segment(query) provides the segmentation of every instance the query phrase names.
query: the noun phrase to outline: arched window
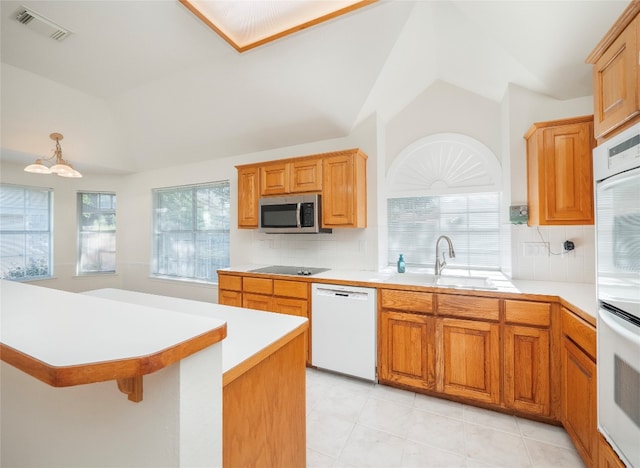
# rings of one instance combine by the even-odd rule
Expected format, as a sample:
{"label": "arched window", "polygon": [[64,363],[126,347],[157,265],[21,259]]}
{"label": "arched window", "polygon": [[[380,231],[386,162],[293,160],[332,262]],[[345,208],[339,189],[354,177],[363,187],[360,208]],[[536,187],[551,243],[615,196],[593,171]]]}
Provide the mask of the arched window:
{"label": "arched window", "polygon": [[408,266],[433,267],[435,260],[435,242],[440,235],[448,235],[454,244],[456,259],[446,260],[450,268],[479,269],[500,269],[500,216],[501,170],[499,162],[491,150],[477,140],[462,134],[443,133],[426,137],[410,145],[400,153],[389,169],[387,177],[388,239],[389,262],[393,265],[401,252]]}

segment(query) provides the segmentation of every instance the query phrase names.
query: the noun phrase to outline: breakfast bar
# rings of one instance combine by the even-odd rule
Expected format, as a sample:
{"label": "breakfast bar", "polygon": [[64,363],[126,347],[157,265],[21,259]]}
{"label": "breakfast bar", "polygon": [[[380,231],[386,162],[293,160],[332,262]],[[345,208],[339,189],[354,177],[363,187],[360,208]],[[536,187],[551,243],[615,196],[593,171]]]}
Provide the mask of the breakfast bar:
{"label": "breakfast bar", "polygon": [[2,466],[244,466],[261,462],[305,465],[305,335],[307,319],[218,305],[107,288],[78,294],[2,280],[2,343]]}

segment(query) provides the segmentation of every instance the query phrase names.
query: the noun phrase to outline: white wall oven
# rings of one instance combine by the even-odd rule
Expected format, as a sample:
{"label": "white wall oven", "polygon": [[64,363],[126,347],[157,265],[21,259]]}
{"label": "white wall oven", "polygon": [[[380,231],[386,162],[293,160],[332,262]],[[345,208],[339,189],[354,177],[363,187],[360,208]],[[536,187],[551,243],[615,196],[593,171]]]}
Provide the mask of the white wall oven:
{"label": "white wall oven", "polygon": [[598,368],[598,428],[628,466],[640,467],[640,123],[631,128],[607,141],[594,150],[594,173],[596,181],[596,233],[597,255],[597,285],[599,305],[597,330],[598,344],[597,356]]}

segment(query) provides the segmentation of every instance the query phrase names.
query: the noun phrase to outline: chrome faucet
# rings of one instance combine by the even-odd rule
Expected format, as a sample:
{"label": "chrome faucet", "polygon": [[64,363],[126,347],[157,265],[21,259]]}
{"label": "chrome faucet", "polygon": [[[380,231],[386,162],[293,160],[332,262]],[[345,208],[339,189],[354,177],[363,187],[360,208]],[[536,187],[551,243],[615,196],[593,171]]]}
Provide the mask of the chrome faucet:
{"label": "chrome faucet", "polygon": [[[444,239],[447,241],[449,249],[449,258],[455,258],[455,253],[451,239],[445,235],[441,235],[436,242],[436,248],[435,271],[435,276],[438,277],[441,275],[442,271],[447,264],[445,258],[445,253],[441,251],[439,245],[441,240]],[[442,257],[442,259],[439,258]]]}

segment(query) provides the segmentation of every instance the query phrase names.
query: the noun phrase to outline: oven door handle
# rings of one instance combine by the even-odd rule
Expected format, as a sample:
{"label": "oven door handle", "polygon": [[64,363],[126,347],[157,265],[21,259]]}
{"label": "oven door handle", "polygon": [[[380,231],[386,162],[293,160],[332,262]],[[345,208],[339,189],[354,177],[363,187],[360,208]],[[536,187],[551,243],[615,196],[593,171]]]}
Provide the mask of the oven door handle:
{"label": "oven door handle", "polygon": [[[599,317],[604,323],[607,326],[619,335],[638,346],[640,346],[640,335],[629,330],[626,326],[622,325],[614,318],[615,316],[605,309],[601,307],[599,313]],[[625,320],[620,318],[617,320]],[[631,323],[630,326],[634,326]]]}

